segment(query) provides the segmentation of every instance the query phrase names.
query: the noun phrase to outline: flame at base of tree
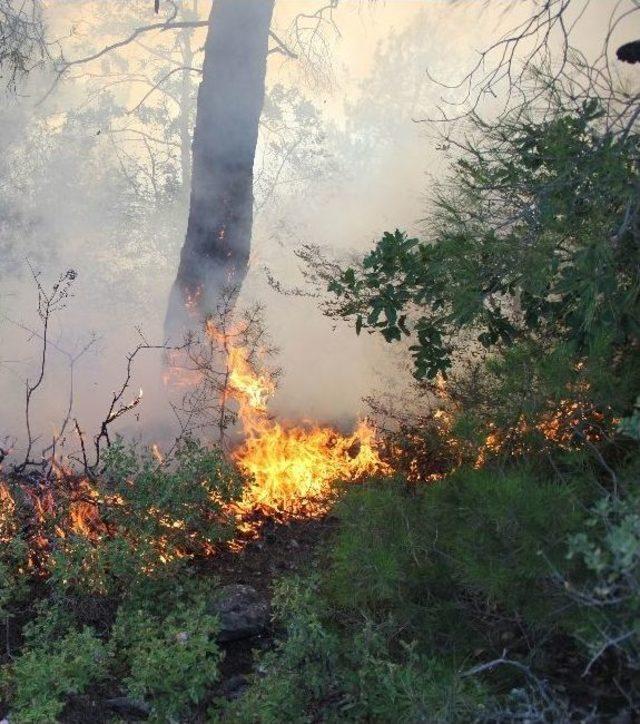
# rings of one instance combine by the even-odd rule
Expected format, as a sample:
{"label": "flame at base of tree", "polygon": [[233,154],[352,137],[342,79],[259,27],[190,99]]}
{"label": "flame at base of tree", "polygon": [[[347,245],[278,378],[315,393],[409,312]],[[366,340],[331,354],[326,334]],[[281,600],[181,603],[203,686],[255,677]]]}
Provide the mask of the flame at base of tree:
{"label": "flame at base of tree", "polygon": [[226,392],[237,401],[239,408],[238,415],[245,438],[232,452],[232,457],[240,469],[250,480],[238,509],[245,514],[257,510],[306,515],[325,511],[332,484],[338,481],[354,481],[369,475],[389,473],[390,467],[382,460],[375,429],[368,421],[361,421],[352,434],[344,434],[328,426],[283,424],[268,417],[268,403],[275,391],[275,381],[269,373],[255,370],[250,362],[247,350],[229,343],[230,335],[223,336],[210,322],[207,327],[208,336],[222,344],[228,354],[229,386]]}
{"label": "flame at base of tree", "polygon": [[[360,422],[351,434],[344,434],[330,427],[307,423],[296,425],[275,421],[268,414],[268,404],[276,388],[274,374],[257,370],[257,363],[236,333],[223,335],[210,323],[206,330],[211,345],[223,351],[225,386],[218,391],[225,404],[235,407],[243,438],[228,454],[247,481],[240,498],[219,499],[214,492],[199,514],[208,525],[220,520],[220,525],[236,523],[236,537],[229,545],[236,550],[258,534],[267,518],[284,522],[292,518],[322,515],[332,503],[332,483],[355,481],[365,476],[389,472],[390,468],[382,459],[375,428],[366,421]],[[93,557],[111,541],[119,540],[126,550],[141,552],[137,559],[141,570],[150,572],[177,559],[209,556],[215,553],[217,544],[208,539],[206,530],[176,511],[150,503],[141,510],[137,502],[114,492],[109,484],[83,476],[56,460],[51,460],[49,468],[23,476],[0,477],[0,546],[19,539],[26,544],[25,568],[38,577],[47,577],[56,561],[54,553],[72,549],[79,538],[87,543],[81,567],[99,591],[98,567]],[[154,445],[151,454],[160,469],[171,464]],[[119,482],[128,487],[137,485],[134,478]],[[195,371],[188,381],[197,380],[201,377]],[[154,531],[152,539],[147,540],[147,529]],[[205,483],[194,478],[193,486]]]}

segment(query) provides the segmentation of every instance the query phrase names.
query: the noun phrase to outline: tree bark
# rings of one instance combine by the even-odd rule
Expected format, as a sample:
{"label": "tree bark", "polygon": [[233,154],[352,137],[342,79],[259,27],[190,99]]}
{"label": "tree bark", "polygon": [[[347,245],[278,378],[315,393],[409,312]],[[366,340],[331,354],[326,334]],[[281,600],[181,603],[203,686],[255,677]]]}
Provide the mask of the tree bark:
{"label": "tree bark", "polygon": [[[192,120],[190,111],[191,105],[192,80],[190,71],[184,71],[181,78],[180,93],[180,107],[178,119],[180,146],[182,197],[187,198],[191,182],[191,163],[192,159],[191,140]],[[184,28],[181,33],[179,40],[181,55],[181,61],[184,68],[191,68],[193,64],[193,52],[191,44],[191,36],[194,29]]]}
{"label": "tree bark", "polygon": [[172,289],[165,327],[172,338],[197,324],[214,306],[221,289],[231,286],[239,287],[245,277],[248,265],[253,217],[253,169],[260,117],[264,100],[269,31],[275,0],[215,0],[210,14],[202,80],[198,94],[194,139],[189,220],[176,280]]}

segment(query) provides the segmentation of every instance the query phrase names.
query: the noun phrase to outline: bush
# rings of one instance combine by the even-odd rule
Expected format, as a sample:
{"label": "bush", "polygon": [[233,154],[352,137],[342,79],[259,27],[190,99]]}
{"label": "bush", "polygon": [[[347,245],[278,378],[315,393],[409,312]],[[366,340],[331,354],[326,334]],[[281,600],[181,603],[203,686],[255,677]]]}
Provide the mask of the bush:
{"label": "bush", "polygon": [[[332,567],[327,586],[334,600],[354,610],[385,608],[409,620],[421,620],[423,636],[429,628],[437,639],[457,620],[462,640],[474,634],[464,627],[468,625],[483,639],[488,631],[482,621],[472,622],[481,610],[491,609],[496,617],[522,619],[533,625],[540,620],[556,621],[558,603],[549,562],[562,563],[567,550],[565,536],[579,528],[582,515],[579,499],[572,488],[546,481],[525,467],[502,474],[498,471],[463,469],[420,492],[408,491],[402,483],[383,482],[351,490],[335,509],[342,524],[331,556]],[[547,536],[552,510],[555,532],[552,539]],[[460,619],[462,609],[468,613]]]}
{"label": "bush", "polygon": [[28,548],[22,537],[19,535],[5,543],[0,542],[2,549],[0,553],[0,618],[11,617],[16,606],[22,602],[28,593],[28,582],[24,572],[28,566]]}
{"label": "bush", "polygon": [[627,496],[606,496],[597,502],[586,522],[585,530],[572,536],[569,542],[568,558],[580,560],[589,572],[588,580],[581,585],[566,581],[566,589],[587,614],[585,624],[577,630],[577,635],[586,642],[591,658],[588,669],[604,654],[613,653],[619,657],[623,668],[640,670],[640,498],[635,492]]}
{"label": "bush", "polygon": [[[107,452],[103,474],[95,482],[72,477],[58,481],[55,504],[43,508],[43,517],[22,527],[32,533],[26,538],[20,535],[18,510],[10,522],[14,534],[0,551],[0,613],[5,616],[21,614],[13,637],[22,645],[17,659],[3,667],[11,721],[57,721],[71,695],[80,693],[100,679],[121,683],[133,697],[146,699],[158,721],[189,714],[217,680],[221,653],[216,644],[217,619],[205,609],[214,580],[195,576],[197,560],[228,539],[235,529],[229,504],[241,494],[241,479],[217,449],[206,449],[192,441],[184,441],[172,461],[163,466],[117,441]],[[29,595],[31,604],[20,611],[19,604]]]}
{"label": "bush", "polygon": [[210,552],[233,534],[235,521],[228,504],[240,496],[242,480],[218,449],[207,449],[188,439],[178,448],[173,463],[162,466],[154,459],[137,455],[135,449],[127,448],[119,440],[106,453],[104,474],[96,483],[92,515],[95,531],[67,536],[57,543],[50,567],[51,584],[62,589],[107,595],[118,595],[132,587],[138,578],[171,577],[193,557]]}
{"label": "bush", "polygon": [[128,672],[123,680],[128,692],[133,698],[143,700],[151,705],[153,716],[160,721],[166,721],[184,714],[192,706],[201,702],[207,691],[219,678],[218,665],[222,655],[215,641],[218,625],[216,617],[208,614],[204,596],[199,596],[192,600],[181,598],[172,606],[160,607],[161,613],[154,613],[158,606],[138,608],[135,601],[121,607],[113,629],[110,647],[119,666]]}
{"label": "bush", "polygon": [[65,705],[68,696],[82,693],[105,675],[108,659],[106,648],[91,629],[86,628],[81,631],[69,631],[63,637],[25,649],[5,674],[11,691],[11,721],[17,724],[56,722]]}
{"label": "bush", "polygon": [[567,459],[562,481],[551,480],[543,470],[521,465],[501,470],[463,468],[434,485],[415,488],[399,477],[346,487],[334,511],[339,523],[333,541],[318,563],[323,572],[312,578],[280,582],[274,602],[276,617],[285,634],[275,649],[261,658],[258,675],[244,698],[223,712],[234,721],[510,721],[523,719],[544,722],[584,716],[585,696],[590,709],[603,713],[629,705],[617,688],[601,686],[608,676],[601,668],[597,675],[599,700],[591,700],[596,657],[607,646],[619,649],[615,675],[633,702],[640,701],[632,682],[638,653],[638,500],[612,502],[580,456]]}
{"label": "bush", "polygon": [[[225,710],[222,719],[226,721],[246,722],[375,721],[439,721],[447,719],[463,719],[476,708],[481,689],[473,682],[463,684],[447,666],[418,655],[412,646],[400,642],[396,625],[390,619],[381,624],[363,620],[356,626],[347,626],[340,612],[329,607],[316,578],[283,581],[278,586],[274,602],[276,619],[286,630],[286,636],[274,650],[261,658],[258,670],[261,674],[243,698]],[[213,712],[214,719],[220,712]]]}
{"label": "bush", "polygon": [[334,302],[332,314],[354,320],[357,332],[366,327],[380,332],[390,343],[412,334],[416,376],[420,378],[447,372],[474,347],[501,352],[522,345],[528,352],[528,382],[537,385],[544,377],[548,356],[560,358],[563,375],[572,385],[589,384],[593,401],[626,413],[640,384],[637,348],[638,295],[632,292],[638,285],[638,138],[635,132],[617,135],[610,128],[599,100],[593,99],[576,106],[572,99],[559,94],[542,120],[519,113],[503,116],[494,127],[476,120],[475,133],[467,134],[448,183],[440,188],[425,242],[399,232],[387,233],[360,263],[327,280]]}
{"label": "bush", "polygon": [[[217,618],[209,612],[210,590],[215,581],[191,578],[186,573],[179,580],[155,579],[141,580],[117,602],[98,597],[59,596],[54,593],[34,606],[34,616],[23,629],[25,640],[19,657],[5,671],[7,698],[11,707],[11,720],[28,722],[57,721],[70,695],[79,694],[100,680],[109,681],[112,692],[115,682],[133,698],[145,701],[157,721],[165,721],[186,715],[202,701],[219,676],[218,665],[222,656],[215,639],[218,628]],[[82,624],[86,619],[95,619],[95,629]]]}
{"label": "bush", "polygon": [[[636,117],[629,117],[627,131],[620,132],[610,111],[596,97],[578,102],[541,71],[533,84],[549,103],[543,116],[526,106],[489,124],[473,116],[462,140],[455,141],[456,155],[448,180],[435,186],[434,210],[420,240],[398,230],[384,233],[371,251],[351,266],[330,263],[309,249],[300,252],[313,277],[328,286],[327,314],[353,322],[358,335],[363,329],[380,334],[390,343],[408,339],[414,375],[421,382],[447,378],[455,415],[463,421],[464,439],[457,438],[458,424],[452,427],[454,443],[434,451],[433,461],[459,458],[473,439],[491,439],[490,449],[480,447],[478,460],[534,453],[546,456],[608,439],[620,417],[631,413],[640,385],[640,295],[640,250],[639,139]],[[637,414],[621,428],[633,437]],[[424,436],[427,449],[433,435]]]}

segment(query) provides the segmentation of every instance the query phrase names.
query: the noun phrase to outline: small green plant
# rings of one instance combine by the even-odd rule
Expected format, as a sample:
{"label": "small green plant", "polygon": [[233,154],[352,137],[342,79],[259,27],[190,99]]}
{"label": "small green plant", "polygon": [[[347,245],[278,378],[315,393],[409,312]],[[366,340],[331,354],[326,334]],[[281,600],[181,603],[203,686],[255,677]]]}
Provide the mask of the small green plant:
{"label": "small green plant", "polygon": [[[273,651],[261,656],[258,670],[261,674],[240,701],[224,709],[223,721],[274,723],[284,721],[300,722],[325,721],[424,721],[462,720],[474,711],[481,691],[476,682],[462,682],[451,668],[419,655],[413,646],[399,638],[397,622],[390,619],[380,623],[364,619],[353,623],[343,612],[332,608],[322,593],[321,582],[317,577],[281,581],[276,589],[274,603],[276,621],[286,629],[286,635]],[[218,710],[212,712],[212,719],[221,718]]]}
{"label": "small green plant", "polygon": [[178,449],[174,460],[162,465],[148,456],[141,456],[120,441],[115,442],[105,455],[105,475],[96,482],[100,500],[96,505],[96,516],[101,527],[94,538],[72,534],[59,541],[51,558],[50,579],[52,585],[62,590],[72,590],[103,595],[121,595],[136,585],[136,581],[154,577],[173,577],[192,558],[210,550],[233,535],[235,520],[227,504],[240,496],[242,484],[240,476],[215,448],[209,449],[192,440],[185,440]]}
{"label": "small green plant", "polygon": [[69,696],[82,693],[105,675],[109,656],[104,645],[88,627],[80,631],[70,631],[60,638],[33,646],[27,646],[5,674],[11,692],[11,721],[17,724],[43,724],[47,722],[57,722]]}
{"label": "small green plant", "polygon": [[25,573],[28,566],[28,548],[21,536],[17,535],[6,542],[0,542],[2,549],[0,553],[0,618],[10,617],[15,606],[23,600],[28,592],[28,579]]}
{"label": "small green plant", "polygon": [[146,608],[138,608],[131,604],[121,607],[113,630],[110,646],[116,660],[128,673],[122,679],[129,694],[134,698],[146,701],[151,705],[154,718],[159,721],[167,721],[185,714],[192,706],[201,702],[209,688],[219,679],[218,665],[222,656],[214,638],[218,630],[217,618],[208,613],[205,598],[201,596],[193,600],[178,600],[169,613],[153,614],[148,603]]}
{"label": "small green plant", "polygon": [[582,561],[589,574],[585,583],[576,585],[567,582],[566,587],[569,593],[586,613],[587,625],[578,630],[578,634],[586,643],[591,657],[587,668],[591,668],[605,653],[614,653],[623,659],[625,666],[635,670],[640,670],[640,498],[635,494],[622,497],[611,495],[600,499],[593,508],[587,521],[585,530],[572,536],[569,542],[568,558]]}

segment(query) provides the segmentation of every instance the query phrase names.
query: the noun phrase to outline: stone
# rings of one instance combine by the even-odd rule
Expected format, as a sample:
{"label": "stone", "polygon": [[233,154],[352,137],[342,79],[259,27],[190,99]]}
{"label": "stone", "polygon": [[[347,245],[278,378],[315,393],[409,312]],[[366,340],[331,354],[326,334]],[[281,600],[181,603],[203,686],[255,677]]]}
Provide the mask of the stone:
{"label": "stone", "polygon": [[240,698],[249,686],[249,682],[246,676],[239,674],[240,675],[235,675],[226,680],[219,688],[219,695],[228,700],[234,700]]}
{"label": "stone", "polygon": [[114,711],[120,714],[132,716],[139,718],[147,718],[151,712],[151,708],[149,705],[142,701],[131,699],[127,697],[116,697],[105,700],[105,704]]}
{"label": "stone", "polygon": [[265,631],[269,621],[269,603],[259,595],[253,587],[241,584],[231,584],[222,587],[216,592],[216,596],[212,606],[213,613],[217,614],[220,622],[220,630],[217,637],[219,642],[226,642],[239,640],[259,635]]}

